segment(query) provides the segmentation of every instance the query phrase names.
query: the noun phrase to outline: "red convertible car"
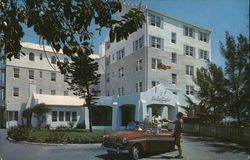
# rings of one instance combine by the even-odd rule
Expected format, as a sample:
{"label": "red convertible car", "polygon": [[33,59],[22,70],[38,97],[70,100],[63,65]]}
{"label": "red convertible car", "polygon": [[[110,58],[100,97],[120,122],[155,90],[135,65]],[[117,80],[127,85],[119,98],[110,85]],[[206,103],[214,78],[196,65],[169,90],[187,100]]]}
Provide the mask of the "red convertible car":
{"label": "red convertible car", "polygon": [[174,149],[175,143],[174,132],[168,131],[161,131],[158,133],[154,131],[156,130],[149,128],[149,130],[143,122],[130,122],[124,131],[111,133],[103,136],[103,138],[102,147],[107,150],[108,154],[117,153],[117,154],[122,153],[128,153],[130,154],[132,159],[138,159],[141,155],[145,153],[166,152],[173,151]]}

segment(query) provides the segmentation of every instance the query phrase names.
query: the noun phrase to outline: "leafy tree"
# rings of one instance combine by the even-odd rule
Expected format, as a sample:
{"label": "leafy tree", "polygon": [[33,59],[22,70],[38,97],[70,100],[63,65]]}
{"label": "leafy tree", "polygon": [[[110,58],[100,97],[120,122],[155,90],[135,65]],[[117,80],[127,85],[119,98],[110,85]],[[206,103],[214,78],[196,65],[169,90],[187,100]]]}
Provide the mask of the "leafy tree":
{"label": "leafy tree", "polygon": [[249,63],[250,59],[249,52],[249,42],[245,36],[241,35],[237,36],[238,43],[236,43],[233,37],[226,31],[226,47],[220,41],[221,48],[221,52],[224,57],[226,62],[225,73],[223,72],[222,68],[216,66],[216,64],[208,63],[208,72],[204,74],[204,69],[202,68],[197,70],[196,77],[194,81],[200,89],[197,92],[196,97],[199,102],[198,104],[193,102],[188,96],[186,100],[190,108],[184,108],[189,112],[194,112],[196,116],[201,117],[207,117],[210,122],[217,122],[221,120],[226,116],[230,116],[237,119],[240,124],[243,120],[247,121],[247,118],[249,121],[249,116],[250,112],[249,107],[250,96],[249,69]]}
{"label": "leafy tree", "polygon": [[227,77],[228,81],[228,93],[226,96],[228,97],[228,101],[226,101],[226,102],[228,109],[228,115],[233,117],[237,119],[238,123],[242,123],[242,120],[246,120],[250,116],[250,112],[249,108],[250,104],[250,69],[249,64],[250,60],[249,45],[249,40],[244,36],[240,34],[237,38],[237,44],[235,41],[234,37],[227,32],[226,33],[226,43],[224,46],[220,41],[222,55],[225,57],[226,62],[225,73]]}
{"label": "leafy tree", "polygon": [[36,119],[37,117],[38,124],[39,129],[44,122],[45,122],[46,118],[46,112],[47,114],[50,110],[46,105],[45,103],[41,103],[36,105],[32,108],[33,114],[34,112]]}
{"label": "leafy tree", "polygon": [[70,84],[70,89],[73,90],[75,95],[85,98],[86,104],[83,106],[87,106],[89,110],[89,129],[91,133],[92,131],[92,108],[94,104],[94,100],[96,100],[97,93],[98,91],[95,87],[99,82],[100,74],[97,73],[98,68],[98,64],[93,59],[88,56],[83,56],[82,54],[78,54],[81,56],[73,57],[72,58],[72,62],[68,71],[70,79],[68,82],[69,86]]}
{"label": "leafy tree", "polygon": [[188,112],[193,111],[196,117],[202,118],[202,119],[210,122],[215,123],[219,121],[224,117],[225,103],[227,97],[223,95],[227,94],[227,90],[225,86],[227,82],[224,76],[222,69],[214,64],[210,63],[208,63],[208,71],[207,71],[203,68],[197,70],[196,77],[195,79],[194,77],[194,82],[196,83],[199,88],[196,92],[195,96],[198,100],[198,104],[193,102],[188,96],[186,96],[186,100],[188,104],[188,106],[186,109]]}
{"label": "leafy tree", "polygon": [[31,124],[33,109],[32,108],[29,108],[25,109],[22,113],[22,117],[26,119],[26,124],[29,128],[31,125]]}

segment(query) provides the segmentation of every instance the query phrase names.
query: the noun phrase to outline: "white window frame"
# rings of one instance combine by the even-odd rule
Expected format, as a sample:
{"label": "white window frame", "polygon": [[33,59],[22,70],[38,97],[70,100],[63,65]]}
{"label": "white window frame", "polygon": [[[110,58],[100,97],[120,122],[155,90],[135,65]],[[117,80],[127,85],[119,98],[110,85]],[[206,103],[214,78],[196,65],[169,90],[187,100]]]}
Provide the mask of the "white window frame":
{"label": "white window frame", "polygon": [[177,82],[177,74],[173,73],[172,72],[171,78],[172,76],[172,84],[175,84],[176,86]]}
{"label": "white window frame", "polygon": [[14,71],[13,76],[15,78],[20,78],[20,69],[18,68],[13,68],[13,73]]}
{"label": "white window frame", "polygon": [[194,66],[188,65],[186,65],[186,75],[194,75]]}
{"label": "white window frame", "polygon": [[162,19],[161,17],[154,15],[150,13],[149,14],[149,21],[150,25],[155,26],[160,28],[161,27]]}
{"label": "white window frame", "polygon": [[19,87],[13,87],[13,96],[15,97],[19,97]]}
{"label": "white window frame", "polygon": [[194,86],[192,85],[186,85],[186,95],[194,95]]}
{"label": "white window frame", "polygon": [[153,49],[154,48],[162,49],[163,47],[161,43],[162,43],[163,39],[159,37],[153,36],[149,36],[151,37],[150,40],[151,40],[150,45]]}
{"label": "white window frame", "polygon": [[35,56],[33,52],[30,52],[29,55],[29,60],[31,61],[35,61]]}
{"label": "white window frame", "polygon": [[[158,64],[163,62],[161,61],[163,60],[155,58],[151,58],[151,69],[156,70],[158,70]],[[155,61],[155,62],[154,63],[154,61]]]}
{"label": "white window frame", "polygon": [[209,52],[206,50],[199,49],[199,58],[201,59],[208,60],[209,58]]}
{"label": "white window frame", "polygon": [[51,81],[55,82],[56,80],[56,73],[55,72],[51,72]]}
{"label": "white window frame", "polygon": [[188,56],[195,57],[195,47],[192,46],[184,45],[184,52],[186,56]]}
{"label": "white window frame", "polygon": [[29,79],[34,79],[34,70],[29,70]]}
{"label": "white window frame", "polygon": [[177,36],[175,32],[171,32],[171,42],[176,44],[177,42]]}
{"label": "white window frame", "polygon": [[173,52],[171,54],[171,62],[177,64],[177,53]]}
{"label": "white window frame", "polygon": [[51,64],[56,64],[56,57],[55,56],[51,56]]}
{"label": "white window frame", "polygon": [[209,34],[205,32],[199,31],[199,38],[197,38],[201,41],[207,42],[208,44],[209,40]]}
{"label": "white window frame", "polygon": [[184,27],[184,36],[186,36],[190,37],[195,38],[195,29],[191,27],[185,26]]}
{"label": "white window frame", "polygon": [[[56,111],[52,111],[51,115],[52,117],[52,122],[57,122],[58,120],[58,112]],[[53,113],[54,113],[54,114],[53,115]]]}

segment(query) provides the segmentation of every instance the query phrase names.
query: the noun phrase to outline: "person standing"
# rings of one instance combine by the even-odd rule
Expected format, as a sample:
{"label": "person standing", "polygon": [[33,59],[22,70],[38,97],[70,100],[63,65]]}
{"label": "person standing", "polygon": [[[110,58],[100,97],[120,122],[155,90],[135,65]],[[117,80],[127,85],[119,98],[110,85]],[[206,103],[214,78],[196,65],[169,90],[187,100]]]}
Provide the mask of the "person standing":
{"label": "person standing", "polygon": [[154,116],[152,118],[152,122],[154,126],[155,132],[158,133],[160,132],[162,125],[162,119],[160,115],[159,111],[156,110],[154,113]]}
{"label": "person standing", "polygon": [[175,124],[174,132],[175,138],[175,144],[177,145],[178,149],[179,155],[178,155],[174,158],[183,158],[183,153],[181,143],[181,133],[184,126],[184,123],[182,117],[183,119],[183,114],[182,112],[178,112],[176,116],[177,120],[176,121],[172,121],[167,119],[162,120],[164,121],[168,121],[167,122]]}

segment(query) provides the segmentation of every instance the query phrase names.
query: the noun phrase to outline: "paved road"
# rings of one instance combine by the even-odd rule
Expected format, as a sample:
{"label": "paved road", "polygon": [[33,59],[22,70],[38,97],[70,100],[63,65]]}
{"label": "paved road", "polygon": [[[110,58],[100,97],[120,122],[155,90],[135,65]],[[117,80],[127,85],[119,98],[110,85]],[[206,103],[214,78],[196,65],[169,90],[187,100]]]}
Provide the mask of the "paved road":
{"label": "paved road", "polygon": [[[107,155],[105,151],[100,148],[100,144],[62,145],[56,145],[52,146],[44,145],[26,144],[20,143],[11,143],[6,140],[6,130],[0,130],[0,159],[7,160],[71,160],[113,160],[120,159],[127,160],[129,157],[111,157]],[[187,135],[184,135],[183,140],[184,152],[185,160],[249,160],[250,150],[246,148],[232,143],[227,143],[219,142],[214,139],[210,138],[205,138]],[[177,151],[158,155],[143,157],[142,160],[176,159],[171,157],[174,157],[177,153]]]}

